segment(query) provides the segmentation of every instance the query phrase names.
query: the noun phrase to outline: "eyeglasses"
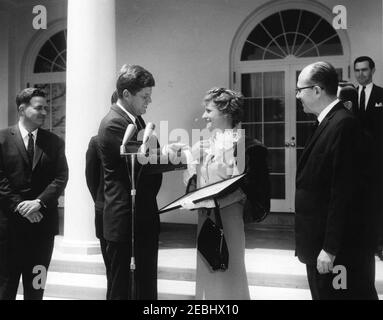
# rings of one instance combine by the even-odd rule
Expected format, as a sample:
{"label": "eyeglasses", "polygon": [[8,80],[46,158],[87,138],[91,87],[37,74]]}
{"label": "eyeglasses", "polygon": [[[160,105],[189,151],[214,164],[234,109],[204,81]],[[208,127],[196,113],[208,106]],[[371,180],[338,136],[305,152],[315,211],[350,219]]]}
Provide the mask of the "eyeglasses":
{"label": "eyeglasses", "polygon": [[316,87],[318,85],[310,85],[312,86],[300,87],[301,88],[297,87],[295,90],[296,94],[300,93],[301,91],[305,89],[312,88]]}

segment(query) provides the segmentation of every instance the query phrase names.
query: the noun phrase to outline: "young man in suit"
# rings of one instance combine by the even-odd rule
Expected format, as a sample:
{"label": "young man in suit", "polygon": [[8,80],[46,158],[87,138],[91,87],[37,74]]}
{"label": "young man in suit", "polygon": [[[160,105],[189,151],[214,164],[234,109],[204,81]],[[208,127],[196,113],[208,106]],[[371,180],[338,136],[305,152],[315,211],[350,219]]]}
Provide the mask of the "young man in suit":
{"label": "young man in suit", "polygon": [[[297,168],[295,206],[296,254],[301,262],[306,264],[308,281],[313,299],[378,299],[374,285],[375,275],[375,263],[371,240],[368,236],[372,221],[364,207],[363,183],[365,182],[361,144],[362,140],[361,128],[358,120],[336,97],[338,85],[337,73],[333,66],[325,62],[317,62],[304,68],[298,77],[296,97],[301,100],[305,112],[317,115],[318,127],[306,145]],[[346,271],[346,282],[339,290],[333,282],[336,275],[331,272],[336,265],[344,266]]]}
{"label": "young man in suit", "polygon": [[[135,124],[139,131],[145,128],[145,123],[142,117],[151,101],[152,88],[155,84],[152,74],[140,66],[134,65],[125,65],[122,69],[116,83],[118,98],[117,103],[112,105],[109,112],[101,122],[98,133],[100,157],[104,173],[104,226],[103,231],[107,244],[107,257],[110,262],[110,291],[108,299],[132,299],[130,292],[131,232],[131,185],[125,161],[120,155],[120,149],[125,131],[129,124]],[[149,175],[141,174],[137,184],[135,226],[135,268],[136,298],[152,300],[157,298],[157,270],[159,223],[158,209],[156,197],[162,183],[162,174],[155,174]],[[130,140],[137,141],[137,133]]]}
{"label": "young man in suit", "polygon": [[374,193],[372,196],[372,209],[379,218],[379,223],[377,224],[378,242],[376,253],[381,260],[383,260],[383,88],[378,86],[373,83],[373,75],[375,72],[375,63],[369,56],[361,56],[354,60],[354,71],[356,79],[358,83],[358,103],[353,110],[361,122],[365,131],[372,137],[374,146],[374,162],[371,167],[373,172],[373,179],[371,181],[370,190]]}
{"label": "young man in suit", "polygon": [[[17,125],[0,131],[0,299],[12,300],[16,298],[20,275],[22,275],[24,292],[24,299],[42,300],[44,291],[45,277],[50,263],[54,242],[54,237],[58,232],[58,199],[66,185],[68,177],[68,168],[64,150],[64,143],[59,137],[48,131],[41,129],[47,114],[47,104],[44,92],[35,88],[26,88],[17,95],[16,100],[19,116],[19,121]],[[43,277],[42,281],[37,281],[39,276]]]}

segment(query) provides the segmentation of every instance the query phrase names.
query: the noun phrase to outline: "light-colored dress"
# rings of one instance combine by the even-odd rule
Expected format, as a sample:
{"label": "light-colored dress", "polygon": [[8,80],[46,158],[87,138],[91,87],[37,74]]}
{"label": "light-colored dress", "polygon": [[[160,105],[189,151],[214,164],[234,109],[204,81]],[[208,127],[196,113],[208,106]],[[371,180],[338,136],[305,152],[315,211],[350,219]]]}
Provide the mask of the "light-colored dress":
{"label": "light-colored dress", "polygon": [[[229,254],[229,262],[228,269],[224,271],[212,271],[206,261],[197,250],[196,296],[196,299],[205,300],[226,300],[230,299],[235,300],[246,300],[250,298],[245,265],[245,239],[243,215],[243,204],[246,196],[242,191],[238,190],[221,201],[220,202],[220,211],[224,234],[228,248]],[[231,131],[224,134],[216,135],[210,139],[210,150],[203,157],[200,162],[196,167],[197,179],[197,186],[202,187],[229,178],[240,173],[234,161],[233,146],[232,141],[239,138]],[[207,216],[207,209],[200,209],[198,213],[198,234]],[[215,219],[213,211],[209,217],[214,221]]]}

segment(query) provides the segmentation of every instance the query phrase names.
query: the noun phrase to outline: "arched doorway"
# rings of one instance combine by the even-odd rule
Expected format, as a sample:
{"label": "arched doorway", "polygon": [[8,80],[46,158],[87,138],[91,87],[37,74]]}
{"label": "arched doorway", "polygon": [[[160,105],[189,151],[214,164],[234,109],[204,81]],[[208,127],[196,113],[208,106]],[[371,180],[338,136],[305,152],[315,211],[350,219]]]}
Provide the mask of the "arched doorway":
{"label": "arched doorway", "polygon": [[243,125],[248,135],[261,141],[269,148],[269,165],[271,174],[272,192],[271,210],[277,212],[294,212],[294,201],[296,165],[307,139],[311,132],[315,117],[304,113],[300,104],[295,97],[295,89],[298,76],[303,67],[313,62],[323,60],[330,62],[336,67],[340,78],[349,80],[349,47],[346,33],[333,29],[331,22],[332,16],[331,11],[319,5],[306,2],[294,1],[290,3],[285,3],[278,8],[275,4],[262,8],[246,20],[238,32],[232,46],[231,65],[232,73],[231,86],[240,91],[245,95],[246,116]]}
{"label": "arched doorway", "polygon": [[36,50],[34,54],[30,55],[25,70],[24,79],[26,86],[42,88],[47,94],[47,100],[49,107],[49,114],[44,124],[43,128],[51,131],[61,137],[65,140],[65,119],[66,85],[66,53],[67,43],[66,39],[67,31],[66,29],[57,30],[47,38],[39,40],[39,44],[36,44]]}

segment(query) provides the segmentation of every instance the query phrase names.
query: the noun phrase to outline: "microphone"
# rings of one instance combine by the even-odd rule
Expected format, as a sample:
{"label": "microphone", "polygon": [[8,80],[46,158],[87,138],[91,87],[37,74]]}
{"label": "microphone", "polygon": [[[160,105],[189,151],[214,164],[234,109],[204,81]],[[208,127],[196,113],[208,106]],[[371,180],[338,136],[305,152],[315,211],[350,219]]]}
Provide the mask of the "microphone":
{"label": "microphone", "polygon": [[131,124],[129,124],[126,130],[122,141],[122,145],[120,147],[120,153],[121,155],[125,153],[125,147],[127,143],[131,138],[134,134],[136,130],[136,129],[135,125]]}
{"label": "microphone", "polygon": [[146,148],[147,150],[146,144],[152,135],[154,131],[155,127],[155,126],[153,123],[149,122],[146,126],[144,131],[142,144],[140,149],[142,153],[146,153]]}

